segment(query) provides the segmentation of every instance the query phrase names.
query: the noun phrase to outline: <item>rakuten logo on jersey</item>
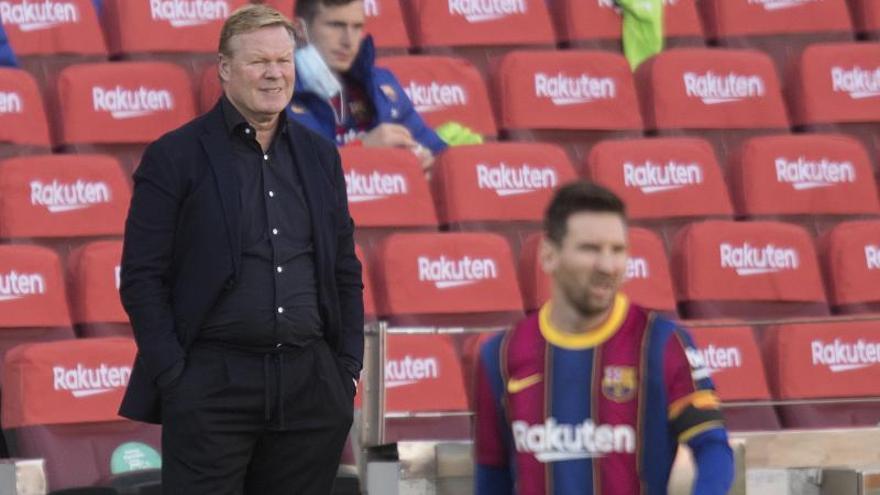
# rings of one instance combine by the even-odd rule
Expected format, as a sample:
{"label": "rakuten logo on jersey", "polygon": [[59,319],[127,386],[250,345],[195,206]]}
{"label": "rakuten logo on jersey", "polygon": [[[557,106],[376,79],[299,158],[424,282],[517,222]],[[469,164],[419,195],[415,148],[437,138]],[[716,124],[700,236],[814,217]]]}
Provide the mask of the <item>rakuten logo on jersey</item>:
{"label": "rakuten logo on jersey", "polygon": [[124,389],[128,382],[131,372],[131,368],[127,366],[110,366],[103,363],[93,369],[80,363],[74,368],[67,368],[63,366],[53,366],[54,391],[68,391],[76,398],[82,398],[111,392],[116,389]]}
{"label": "rakuten logo on jersey", "polygon": [[197,26],[207,24],[212,22],[225,20],[230,15],[230,8],[226,0],[150,0],[151,20],[168,22],[172,27],[181,28]]}
{"label": "rakuten logo on jersey", "polygon": [[29,296],[42,295],[46,293],[46,283],[43,275],[36,273],[19,273],[14,270],[4,273],[0,273],[0,302],[15,300],[24,298]]}
{"label": "rakuten logo on jersey", "polygon": [[596,425],[590,418],[579,424],[559,424],[555,418],[549,417],[544,424],[532,425],[520,420],[512,422],[513,436],[517,452],[533,454],[537,460],[543,463],[601,457],[608,454],[630,454],[635,452],[636,438],[634,428],[629,425]]}
{"label": "rakuten logo on jersey", "polygon": [[683,79],[687,96],[693,98],[700,98],[705,105],[712,105],[736,102],[751,98],[763,97],[765,93],[765,84],[762,78],[756,75],[747,76],[731,72],[726,75],[718,75],[710,70],[703,74],[688,72],[683,74]]}
{"label": "rakuten logo on jersey", "polygon": [[734,268],[739,276],[749,276],[773,273],[785,270],[794,270],[799,268],[799,254],[794,248],[780,248],[770,244],[763,247],[755,247],[746,242],[737,246],[724,242],[720,246],[720,252],[721,268]]}
{"label": "rakuten logo on jersey", "polygon": [[733,347],[717,347],[711,344],[707,347],[699,349],[687,348],[688,360],[693,368],[695,362],[701,365],[700,368],[705,368],[707,376],[730,369],[742,367],[742,354],[739,348]]}
{"label": "rakuten logo on jersey", "polygon": [[534,79],[535,93],[538,98],[550,99],[554,105],[561,106],[584,104],[597,100],[612,99],[616,97],[616,84],[613,78],[608,77],[596,78],[586,74],[575,77],[568,76],[562,72],[552,75],[540,73],[535,74]]}
{"label": "rakuten logo on jersey", "polygon": [[157,112],[170,111],[174,110],[174,100],[170,91],[153,89],[142,86],[136,89],[128,89],[119,85],[111,89],[100,87],[93,87],[92,91],[93,101],[93,109],[97,112],[109,112],[114,119],[120,120],[146,116]]}
{"label": "rakuten logo on jersey", "polygon": [[822,158],[818,161],[809,160],[802,156],[796,160],[792,161],[784,157],[775,158],[775,166],[778,183],[790,183],[795,190],[805,190],[832,186],[845,183],[854,183],[856,179],[855,167],[849,161],[837,162]]}
{"label": "rakuten logo on jersey", "polygon": [[855,66],[849,69],[845,69],[835,65],[831,70],[832,88],[834,92],[840,92],[847,93],[853,99],[862,99],[880,96],[880,67],[870,70]]}
{"label": "rakuten logo on jersey", "polygon": [[112,196],[110,188],[105,182],[88,182],[80,179],[72,183],[64,183],[58,180],[47,183],[35,180],[30,183],[31,195],[31,205],[39,207],[45,207],[50,213],[60,213],[83,209],[102,204],[110,203]]}
{"label": "rakuten logo on jersey", "polygon": [[408,183],[406,177],[400,174],[389,174],[376,171],[366,174],[362,174],[354,170],[345,173],[347,189],[348,200],[352,203],[376,201],[386,199],[392,196],[403,196],[408,194]]}
{"label": "rakuten logo on jersey", "polygon": [[38,1],[31,1],[25,0],[19,3],[8,1],[0,1],[0,15],[3,25],[17,26],[21,31],[26,32],[48,29],[64,24],[78,23],[81,19],[76,4],[67,2],[58,2],[50,0]]}
{"label": "rakuten logo on jersey", "polygon": [[23,105],[23,101],[20,95],[14,92],[6,92],[0,91],[0,115],[7,114],[20,114],[24,113]]}
{"label": "rakuten logo on jersey", "polygon": [[647,260],[645,258],[635,257],[629,257],[627,261],[625,276],[625,280],[642,279],[648,279],[650,274]]}
{"label": "rakuten logo on jersey", "polygon": [[488,258],[472,258],[468,256],[455,260],[442,256],[438,258],[431,258],[424,256],[420,256],[417,261],[420,281],[433,283],[437,289],[449,289],[467,286],[498,278],[498,270],[495,260]]}
{"label": "rakuten logo on jersey", "polygon": [[880,245],[865,245],[865,251],[866,265],[868,270],[880,270]]}
{"label": "rakuten logo on jersey", "polygon": [[476,23],[496,21],[512,15],[522,15],[528,13],[526,0],[448,0],[449,11],[450,15],[454,15],[463,16],[470,23]]}
{"label": "rakuten logo on jersey", "polygon": [[417,112],[422,113],[429,113],[446,109],[450,107],[461,106],[466,106],[468,102],[467,94],[464,88],[456,84],[441,84],[436,82],[432,82],[427,85],[421,85],[412,80],[409,85],[403,89],[412,102]]}
{"label": "rakuten logo on jersey", "polygon": [[439,378],[439,365],[437,359],[431,357],[417,358],[407,355],[401,360],[389,360],[385,366],[385,384],[386,388],[395,388],[414,384],[431,379],[435,380]]}
{"label": "rakuten logo on jersey", "polygon": [[696,186],[702,184],[704,179],[704,174],[701,166],[696,163],[684,164],[671,159],[664,165],[649,160],[640,164],[629,162],[624,163],[623,167],[625,187],[640,189],[643,194],[651,194],[675,190],[690,186]]}
{"label": "rakuten logo on jersey", "polygon": [[833,373],[852,371],[869,367],[878,363],[880,356],[880,343],[874,342],[867,342],[863,339],[859,339],[854,343],[846,343],[839,338],[828,344],[818,339],[811,342],[812,362],[814,366],[824,365],[828,367]]}
{"label": "rakuten logo on jersey", "polygon": [[478,164],[476,168],[478,188],[482,190],[492,190],[499,196],[503,197],[533,193],[554,188],[558,183],[559,179],[555,169],[548,167],[539,168],[526,164],[516,167],[501,162],[497,165]]}

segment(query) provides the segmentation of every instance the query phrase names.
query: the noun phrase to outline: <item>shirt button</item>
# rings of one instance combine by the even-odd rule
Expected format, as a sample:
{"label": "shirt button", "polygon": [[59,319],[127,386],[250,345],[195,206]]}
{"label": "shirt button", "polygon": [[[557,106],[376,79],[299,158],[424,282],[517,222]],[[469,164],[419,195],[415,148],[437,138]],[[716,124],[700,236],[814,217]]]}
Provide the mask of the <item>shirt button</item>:
{"label": "shirt button", "polygon": [[283,267],[279,266],[278,265],[276,269],[278,273],[282,273],[283,271]]}
{"label": "shirt button", "polygon": [[267,154],[265,154],[263,155],[264,161],[268,161],[269,159],[269,155]]}
{"label": "shirt button", "polygon": [[278,307],[277,310],[278,313],[281,314],[284,312],[284,308],[282,307]]}
{"label": "shirt button", "polygon": [[250,134],[251,133],[251,129],[249,128],[245,128],[245,132],[246,134]]}
{"label": "shirt button", "polygon": [[272,230],[272,234],[274,235],[278,235],[278,230],[277,228],[273,228]]}
{"label": "shirt button", "polygon": [[268,194],[271,199],[272,196],[273,198],[275,194],[274,191],[269,191]]}
{"label": "shirt button", "polygon": [[280,348],[284,345],[281,343],[276,343],[276,347],[275,345],[276,348]]}

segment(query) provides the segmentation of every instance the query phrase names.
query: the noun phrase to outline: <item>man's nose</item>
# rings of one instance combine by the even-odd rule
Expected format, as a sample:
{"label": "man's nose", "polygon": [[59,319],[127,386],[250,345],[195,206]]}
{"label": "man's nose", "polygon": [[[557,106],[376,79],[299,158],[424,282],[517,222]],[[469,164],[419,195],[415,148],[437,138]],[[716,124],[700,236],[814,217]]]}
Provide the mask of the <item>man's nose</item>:
{"label": "man's nose", "polygon": [[273,79],[280,78],[282,73],[281,68],[279,63],[272,62],[267,65],[264,75],[265,78]]}

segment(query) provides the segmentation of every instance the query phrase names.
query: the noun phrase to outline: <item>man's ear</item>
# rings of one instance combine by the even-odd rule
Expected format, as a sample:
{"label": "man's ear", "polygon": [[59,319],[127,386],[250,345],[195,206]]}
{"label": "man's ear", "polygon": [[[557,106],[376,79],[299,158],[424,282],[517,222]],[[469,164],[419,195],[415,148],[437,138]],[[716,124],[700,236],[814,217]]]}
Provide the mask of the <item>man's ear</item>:
{"label": "man's ear", "polygon": [[541,267],[545,274],[551,276],[556,271],[559,257],[558,254],[559,247],[551,240],[546,237],[542,237],[539,253],[539,259]]}
{"label": "man's ear", "polygon": [[227,56],[223,54],[218,54],[218,75],[221,82],[226,82],[229,80],[231,69],[230,65],[231,61]]}

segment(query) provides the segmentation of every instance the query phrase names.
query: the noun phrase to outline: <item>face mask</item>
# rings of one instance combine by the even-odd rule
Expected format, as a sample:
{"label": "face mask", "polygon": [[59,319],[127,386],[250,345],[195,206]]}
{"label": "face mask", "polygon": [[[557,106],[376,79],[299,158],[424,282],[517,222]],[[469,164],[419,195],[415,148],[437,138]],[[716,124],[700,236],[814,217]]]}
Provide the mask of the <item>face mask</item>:
{"label": "face mask", "polygon": [[308,91],[315,93],[325,99],[330,99],[339,94],[342,90],[341,84],[318,52],[314,45],[310,45],[297,49],[295,53],[295,62],[298,76],[301,78],[303,85]]}

